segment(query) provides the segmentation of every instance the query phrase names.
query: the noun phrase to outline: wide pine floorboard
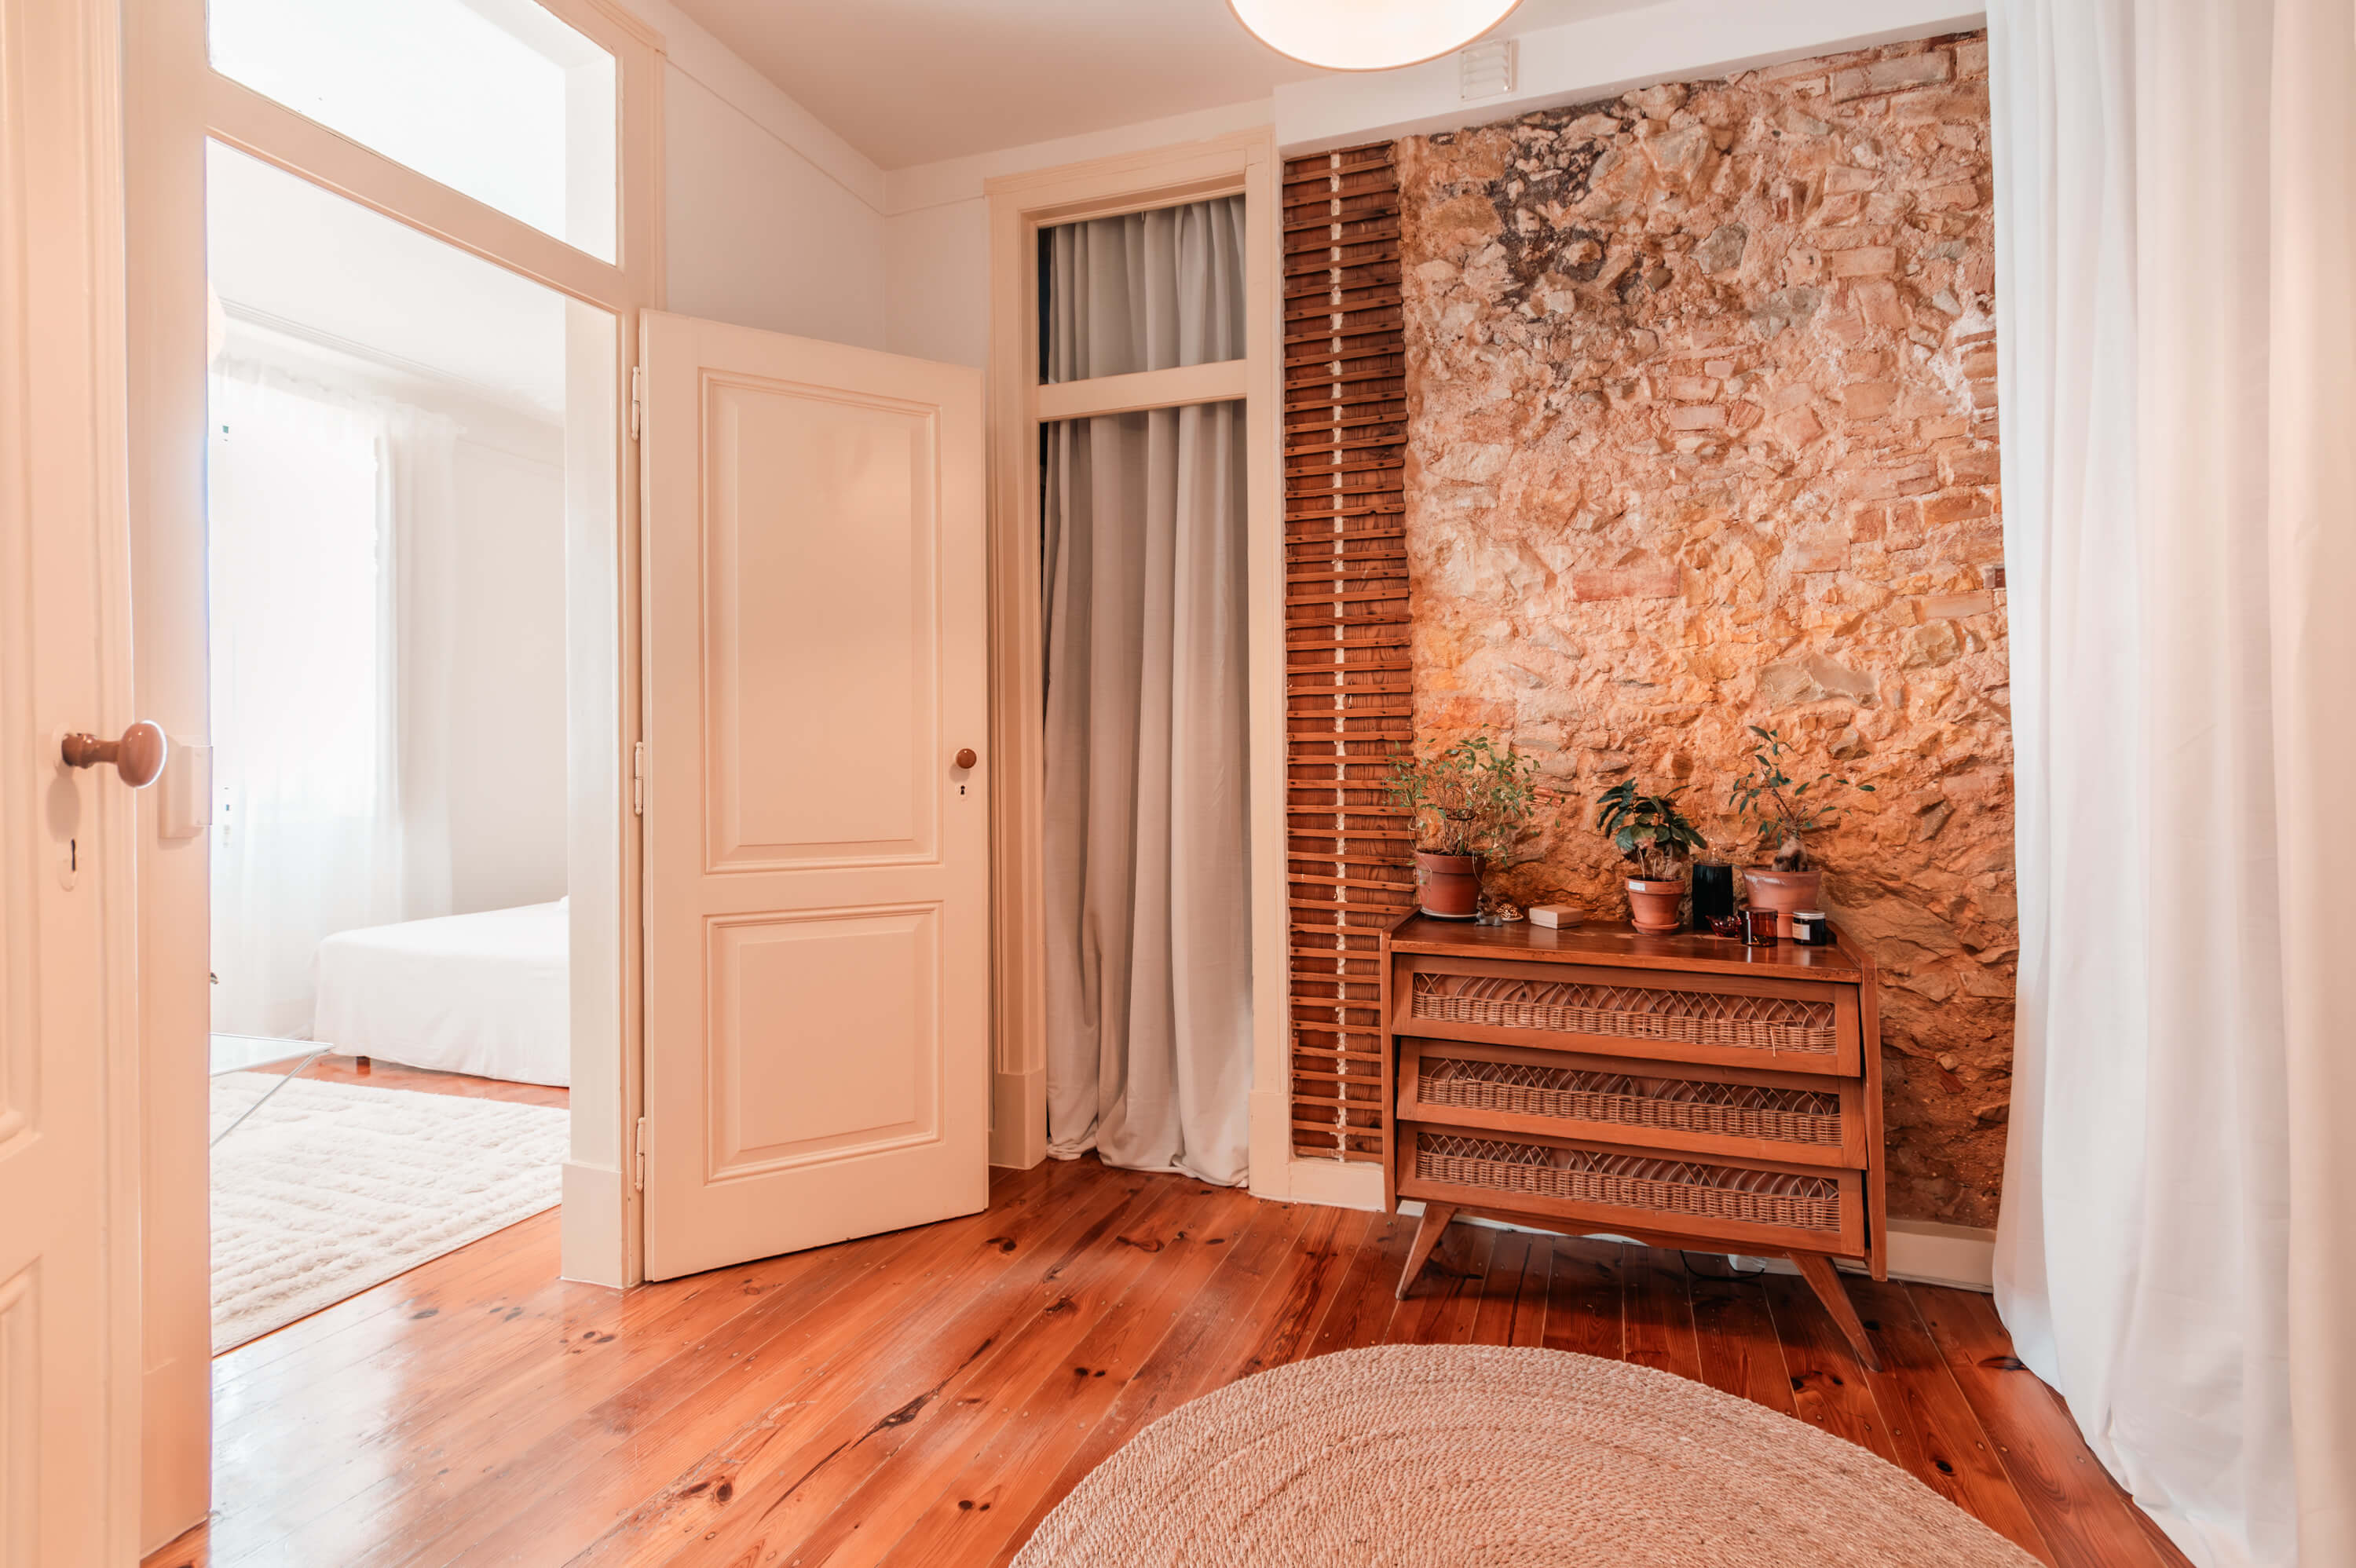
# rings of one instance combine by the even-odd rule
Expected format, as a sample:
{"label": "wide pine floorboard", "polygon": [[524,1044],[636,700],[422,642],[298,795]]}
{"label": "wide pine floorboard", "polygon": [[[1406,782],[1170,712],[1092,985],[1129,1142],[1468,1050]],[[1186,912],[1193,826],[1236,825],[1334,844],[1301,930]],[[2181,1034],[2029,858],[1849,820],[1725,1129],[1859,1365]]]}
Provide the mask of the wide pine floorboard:
{"label": "wide pine floorboard", "polygon": [[[2088,1454],[2056,1396],[2018,1362],[1986,1296],[1925,1286],[1858,1283],[1858,1305],[1883,1351],[1885,1371],[1866,1372],[1795,1277],[1729,1276],[1719,1259],[1459,1226],[1413,1298],[1392,1300],[1412,1225],[1392,1217],[1259,1201],[1180,1178],[1114,1171],[1087,1160],[997,1174],[985,1214],[622,1293],[558,1281],[558,1215],[546,1212],[216,1359],[216,1517],[146,1561],[148,1566],[477,1564],[947,1565],[1003,1563],[1058,1499],[1137,1429],[1190,1399],[1264,1368],[1333,1350],[1385,1343],[1493,1343],[1558,1348],[1658,1366],[1798,1417],[1881,1454],[2049,1563],[2069,1568],[2177,1568],[2183,1563]],[[380,1065],[361,1082],[428,1088]]]}

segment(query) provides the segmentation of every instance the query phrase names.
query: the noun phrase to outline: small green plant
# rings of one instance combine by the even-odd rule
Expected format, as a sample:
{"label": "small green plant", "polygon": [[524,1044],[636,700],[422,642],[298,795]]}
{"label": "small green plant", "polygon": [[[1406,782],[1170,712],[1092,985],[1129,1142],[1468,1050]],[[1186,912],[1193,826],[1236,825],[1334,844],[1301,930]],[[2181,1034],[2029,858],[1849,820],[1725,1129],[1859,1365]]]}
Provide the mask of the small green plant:
{"label": "small green plant", "polygon": [[[1834,791],[1847,789],[1873,794],[1875,785],[1848,780],[1826,770],[1808,781],[1795,783],[1786,770],[1785,759],[1796,750],[1775,731],[1751,724],[1758,741],[1751,752],[1751,766],[1734,785],[1730,798],[1741,816],[1755,826],[1762,843],[1773,842],[1772,868],[1781,871],[1807,870],[1806,836],[1832,826],[1847,814],[1847,806],[1827,799]],[[1819,792],[1813,800],[1804,798],[1812,788]]]}
{"label": "small green plant", "polygon": [[1655,796],[1640,794],[1634,780],[1627,780],[1600,796],[1597,827],[1638,869],[1642,880],[1672,880],[1677,864],[1692,850],[1706,847],[1704,837],[1682,814],[1676,801],[1683,787]]}
{"label": "small green plant", "polygon": [[1534,761],[1496,746],[1486,733],[1475,733],[1430,753],[1403,752],[1394,756],[1386,789],[1390,804],[1415,814],[1418,848],[1427,853],[1477,856],[1502,865],[1536,814],[1541,793]]}

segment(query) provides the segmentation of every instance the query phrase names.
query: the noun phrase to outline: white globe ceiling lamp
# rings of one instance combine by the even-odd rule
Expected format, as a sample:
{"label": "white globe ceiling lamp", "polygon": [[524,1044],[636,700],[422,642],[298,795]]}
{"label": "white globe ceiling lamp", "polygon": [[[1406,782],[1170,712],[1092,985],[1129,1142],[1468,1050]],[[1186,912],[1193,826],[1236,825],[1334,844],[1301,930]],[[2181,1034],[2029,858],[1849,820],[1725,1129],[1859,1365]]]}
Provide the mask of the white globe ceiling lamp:
{"label": "white globe ceiling lamp", "polygon": [[1341,70],[1379,70],[1416,64],[1459,50],[1498,25],[1515,9],[1519,0],[1228,0],[1233,12],[1245,27],[1277,52],[1309,65]]}

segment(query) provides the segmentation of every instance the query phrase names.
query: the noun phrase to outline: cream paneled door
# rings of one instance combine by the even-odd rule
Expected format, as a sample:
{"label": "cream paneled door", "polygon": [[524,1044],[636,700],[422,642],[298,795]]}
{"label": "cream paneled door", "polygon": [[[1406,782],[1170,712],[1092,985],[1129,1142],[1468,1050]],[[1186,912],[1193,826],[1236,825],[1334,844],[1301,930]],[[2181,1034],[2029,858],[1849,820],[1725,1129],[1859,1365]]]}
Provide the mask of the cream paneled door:
{"label": "cream paneled door", "polygon": [[95,0],[25,5],[0,5],[0,1568],[63,1568],[135,1562],[140,1442],[139,1178],[134,784],[152,778],[161,736],[141,731],[112,753],[66,741],[74,731],[120,735],[131,716],[130,576],[125,540],[120,127],[115,6]]}
{"label": "cream paneled door", "polygon": [[979,371],[650,312],[644,319],[641,451],[647,504],[645,1232],[647,1275],[658,1279],[978,1211],[987,1200],[990,918],[985,737],[986,594]]}

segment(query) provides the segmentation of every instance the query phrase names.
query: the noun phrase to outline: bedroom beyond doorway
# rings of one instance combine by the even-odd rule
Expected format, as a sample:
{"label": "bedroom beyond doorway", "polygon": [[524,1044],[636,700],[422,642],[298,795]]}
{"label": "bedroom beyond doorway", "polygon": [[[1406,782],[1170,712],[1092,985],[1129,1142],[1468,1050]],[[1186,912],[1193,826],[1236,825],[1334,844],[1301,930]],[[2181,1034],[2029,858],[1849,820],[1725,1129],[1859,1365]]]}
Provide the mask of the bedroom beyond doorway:
{"label": "bedroom beyond doorway", "polygon": [[219,142],[208,149],[208,247],[213,312],[208,385],[208,528],[212,812],[212,1270],[215,1350],[225,1349],[558,1202],[570,1078],[566,597],[568,356],[584,306]]}

